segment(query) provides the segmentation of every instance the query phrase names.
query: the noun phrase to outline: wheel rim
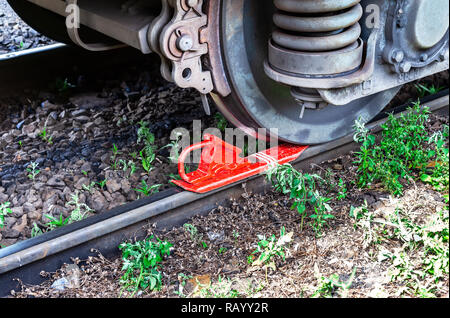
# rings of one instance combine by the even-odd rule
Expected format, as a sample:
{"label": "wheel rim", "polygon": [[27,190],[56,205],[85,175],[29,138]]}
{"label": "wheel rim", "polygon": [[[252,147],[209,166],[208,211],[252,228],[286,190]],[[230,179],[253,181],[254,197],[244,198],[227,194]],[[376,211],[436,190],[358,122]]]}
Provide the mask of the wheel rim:
{"label": "wheel rim", "polygon": [[301,107],[296,103],[290,92],[290,87],[277,83],[266,76],[263,69],[263,63],[267,55],[267,43],[272,30],[273,0],[222,0],[221,35],[224,64],[233,93],[225,98],[213,96],[219,108],[234,125],[254,135],[253,131],[261,127],[269,129],[274,128],[278,129],[277,136],[280,140],[297,144],[315,144],[322,143],[337,139],[352,132],[355,120],[359,118],[367,122],[376,116],[398,92],[399,88],[395,88],[366,97],[342,106],[335,106],[331,105],[319,110],[305,110],[303,118],[300,118]]}

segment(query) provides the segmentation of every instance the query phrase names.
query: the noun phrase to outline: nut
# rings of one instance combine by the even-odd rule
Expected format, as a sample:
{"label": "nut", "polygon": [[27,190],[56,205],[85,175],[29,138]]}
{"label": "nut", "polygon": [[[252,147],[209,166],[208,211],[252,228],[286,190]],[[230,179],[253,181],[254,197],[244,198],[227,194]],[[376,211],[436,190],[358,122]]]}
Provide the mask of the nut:
{"label": "nut", "polygon": [[403,73],[408,73],[411,69],[412,65],[410,64],[412,63],[406,62],[400,64],[400,71]]}
{"label": "nut", "polygon": [[400,50],[397,50],[393,52],[392,56],[392,60],[397,63],[399,63],[403,61],[404,57],[404,52]]}

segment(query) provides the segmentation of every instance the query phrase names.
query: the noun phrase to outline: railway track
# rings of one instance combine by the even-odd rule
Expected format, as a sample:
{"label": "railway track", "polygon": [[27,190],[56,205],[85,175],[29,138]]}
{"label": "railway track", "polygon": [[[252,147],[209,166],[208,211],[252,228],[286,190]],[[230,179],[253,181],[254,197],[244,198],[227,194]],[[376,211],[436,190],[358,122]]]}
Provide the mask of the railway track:
{"label": "railway track", "polygon": [[102,52],[92,52],[83,50],[75,46],[71,46],[59,43],[51,45],[15,52],[0,54],[0,96],[4,97],[12,95],[16,92],[28,89],[47,89],[49,84],[58,77],[63,76],[68,76],[74,74],[81,74],[85,75],[101,73],[106,69],[124,67],[131,64],[135,65],[152,63],[156,56],[150,55],[144,55],[131,48],[123,48],[115,50]]}
{"label": "railway track", "polygon": [[[264,176],[258,175],[205,194],[199,194],[183,191],[179,189],[171,189],[114,209],[110,211],[55,230],[0,250],[0,297],[10,295],[10,291],[18,287],[17,278],[26,284],[40,284],[44,279],[38,274],[42,271],[53,272],[75,257],[84,259],[99,252],[106,257],[119,256],[118,245],[128,239],[141,239],[145,237],[147,225],[156,224],[157,229],[170,228],[181,225],[194,216],[206,214],[219,205],[226,207],[230,199],[237,198],[246,191],[260,193],[269,189],[270,185],[264,181]],[[308,148],[299,159],[292,163],[296,169],[308,170],[312,163],[317,163],[332,159],[356,149],[358,145],[353,142],[353,136],[349,135],[338,140],[324,144]],[[440,113],[448,116],[449,95],[448,89],[437,94],[424,98],[422,104],[427,105],[433,113]],[[368,126],[374,133],[378,133],[381,129],[380,125],[386,120],[388,114],[384,113],[375,118]],[[407,110],[407,104],[391,110],[398,115]]]}

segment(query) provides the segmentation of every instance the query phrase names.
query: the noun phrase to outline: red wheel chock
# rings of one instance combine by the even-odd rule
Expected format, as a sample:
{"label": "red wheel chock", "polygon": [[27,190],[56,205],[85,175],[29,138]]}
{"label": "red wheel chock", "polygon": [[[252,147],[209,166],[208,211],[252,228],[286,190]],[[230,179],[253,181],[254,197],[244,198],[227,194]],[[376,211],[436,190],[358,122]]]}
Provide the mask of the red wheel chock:
{"label": "red wheel chock", "polygon": [[[205,134],[203,142],[192,145],[184,150],[179,157],[178,164],[179,174],[182,180],[172,180],[170,181],[188,191],[199,193],[205,193],[239,181],[258,174],[267,170],[275,164],[283,164],[288,163],[298,158],[308,146],[302,146],[287,144],[282,144],[278,146],[249,156],[245,158],[239,157],[242,150],[232,145],[213,135]],[[185,160],[192,151],[202,149],[199,165],[196,171],[186,174],[185,171]]]}

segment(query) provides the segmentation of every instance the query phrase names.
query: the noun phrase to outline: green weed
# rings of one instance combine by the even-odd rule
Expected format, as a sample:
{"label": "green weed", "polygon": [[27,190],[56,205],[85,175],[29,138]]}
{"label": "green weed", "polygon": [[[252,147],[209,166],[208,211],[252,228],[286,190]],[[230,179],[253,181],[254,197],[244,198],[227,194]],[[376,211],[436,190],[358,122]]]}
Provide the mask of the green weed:
{"label": "green weed", "polygon": [[385,188],[393,194],[398,196],[402,194],[404,187],[401,180],[412,180],[414,172],[425,172],[428,162],[436,157],[436,153],[429,150],[427,146],[429,139],[425,126],[427,120],[430,112],[427,107],[421,107],[417,102],[407,113],[397,118],[392,114],[390,114],[386,123],[382,125],[382,134],[380,142],[377,145],[375,136],[369,134],[369,130],[359,120],[355,124],[355,131],[354,140],[361,144],[360,151],[355,153],[356,159],[354,163],[357,164],[358,179],[357,183],[360,188],[368,187],[375,182],[381,182]]}
{"label": "green weed", "polygon": [[433,85],[432,85],[429,87],[426,86],[421,84],[416,84],[415,86],[418,92],[419,96],[419,98],[422,98],[428,95],[432,95],[437,93],[443,89],[443,87],[436,87]]}
{"label": "green weed", "polygon": [[169,256],[172,244],[167,241],[163,241],[157,238],[156,242],[152,242],[153,236],[143,241],[139,241],[134,243],[123,243],[118,247],[122,252],[122,260],[123,264],[122,269],[126,273],[120,278],[120,283],[124,286],[121,293],[126,289],[133,292],[131,298],[140,289],[153,291],[162,289],[162,277],[160,272],[161,264],[165,256]]}
{"label": "green weed", "polygon": [[346,282],[341,281],[339,275],[334,274],[327,278],[322,276],[317,276],[318,280],[318,285],[317,289],[310,298],[329,298],[333,297],[333,294],[336,293],[343,298],[347,298],[348,291],[351,286],[355,276],[356,272],[356,266],[352,272],[349,278]]}
{"label": "green weed", "polygon": [[154,193],[157,193],[159,188],[162,185],[158,184],[157,184],[149,186],[145,181],[146,180],[142,180],[141,183],[141,187],[133,190],[140,193],[144,195],[144,196],[148,196]]}
{"label": "green weed", "polygon": [[70,220],[70,218],[68,218],[64,219],[62,213],[58,219],[48,214],[43,215],[51,221],[47,223],[46,224],[46,225],[50,231],[60,227],[62,227],[68,224]]}
{"label": "green weed", "polygon": [[152,166],[153,161],[156,159],[155,147],[154,143],[155,139],[154,135],[151,133],[149,128],[147,127],[148,123],[142,121],[139,122],[138,135],[137,143],[144,146],[140,152],[141,163],[144,170],[148,173],[153,169]]}
{"label": "green weed", "polygon": [[43,141],[51,145],[53,144],[52,137],[49,136],[47,131],[47,127],[44,127],[42,131],[39,134],[39,135]]}
{"label": "green weed", "polygon": [[87,204],[83,203],[81,203],[79,197],[78,192],[75,192],[77,193],[71,195],[71,200],[65,204],[68,206],[73,206],[73,210],[72,210],[70,215],[67,220],[68,224],[69,224],[80,221],[86,218],[88,214],[94,212]]}
{"label": "green weed", "polygon": [[10,204],[10,202],[7,202],[0,204],[0,228],[3,228],[4,226],[4,218],[7,214],[12,213],[11,209],[9,208]]}
{"label": "green weed", "polygon": [[317,235],[320,236],[324,227],[329,219],[334,218],[330,213],[332,210],[328,202],[332,199],[324,197],[320,194],[317,183],[324,181],[319,175],[304,174],[296,170],[289,164],[284,165],[278,165],[267,171],[267,179],[271,181],[275,191],[290,195],[290,199],[294,201],[291,208],[296,210],[301,216],[301,220],[300,231],[302,231],[305,217],[307,217],[307,207],[310,206],[315,212],[308,216],[311,219],[310,224]]}
{"label": "green weed", "polygon": [[444,146],[448,140],[449,134],[449,126],[445,125],[443,131],[435,133],[431,136],[429,140],[429,144],[433,145],[435,154],[435,160],[432,164],[434,167],[432,173],[427,172],[421,175],[421,179],[423,182],[431,184],[436,191],[444,192],[448,193],[449,189],[449,148]]}
{"label": "green weed", "polygon": [[[276,271],[276,267],[275,260],[280,257],[284,262],[286,255],[286,246],[292,241],[293,232],[287,233],[286,232],[284,227],[281,228],[279,239],[278,240],[274,234],[269,238],[267,238],[263,235],[257,237],[261,240],[257,244],[257,248],[251,255],[252,257],[248,260],[253,260],[251,263],[253,266],[257,266],[266,268],[271,268]],[[254,260],[252,258],[258,254],[260,255]]]}
{"label": "green weed", "polygon": [[29,174],[27,175],[29,179],[33,180],[34,181],[36,177],[40,172],[39,168],[38,170],[37,168],[39,164],[36,162],[30,162],[30,163],[26,169]]}

